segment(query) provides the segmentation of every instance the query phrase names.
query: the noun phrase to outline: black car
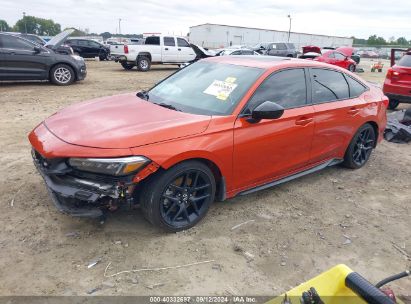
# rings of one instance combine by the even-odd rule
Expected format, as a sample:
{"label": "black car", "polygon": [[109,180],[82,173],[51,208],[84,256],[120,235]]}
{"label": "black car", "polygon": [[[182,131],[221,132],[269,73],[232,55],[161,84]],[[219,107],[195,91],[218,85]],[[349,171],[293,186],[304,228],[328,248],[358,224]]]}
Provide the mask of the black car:
{"label": "black car", "polygon": [[75,81],[82,80],[86,77],[87,72],[84,60],[80,56],[62,54],[57,52],[66,37],[64,32],[54,38],[44,47],[39,45],[19,36],[4,33],[0,33],[0,80],[49,80],[55,84],[60,85],[69,85]]}
{"label": "black car", "polygon": [[71,47],[76,55],[78,55],[84,58],[92,58],[99,57],[100,60],[108,60],[110,53],[110,48],[100,43],[93,40],[75,38],[71,38],[66,40],[65,44]]}

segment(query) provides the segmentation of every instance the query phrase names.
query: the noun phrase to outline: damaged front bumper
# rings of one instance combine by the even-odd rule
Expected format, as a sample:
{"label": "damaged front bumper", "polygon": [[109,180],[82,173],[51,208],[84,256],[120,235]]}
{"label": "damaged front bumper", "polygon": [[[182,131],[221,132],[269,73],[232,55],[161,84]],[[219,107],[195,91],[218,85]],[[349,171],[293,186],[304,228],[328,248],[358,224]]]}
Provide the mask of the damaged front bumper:
{"label": "damaged front bumper", "polygon": [[47,189],[54,204],[59,211],[77,217],[84,217],[95,218],[102,217],[105,211],[117,209],[119,202],[129,206],[132,202],[132,189],[134,189],[134,185],[132,181],[132,176],[117,178],[104,177],[100,175],[78,172],[67,165],[64,159],[44,159],[37,151],[32,151],[34,163],[38,171],[46,183]]}

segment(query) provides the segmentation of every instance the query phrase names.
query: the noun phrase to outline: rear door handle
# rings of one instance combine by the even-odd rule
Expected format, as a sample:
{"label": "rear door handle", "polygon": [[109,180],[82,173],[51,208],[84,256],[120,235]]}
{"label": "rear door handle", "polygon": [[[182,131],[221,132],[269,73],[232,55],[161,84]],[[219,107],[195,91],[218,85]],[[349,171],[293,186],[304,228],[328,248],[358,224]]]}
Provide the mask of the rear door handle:
{"label": "rear door handle", "polygon": [[165,50],[168,50],[168,48],[165,48]]}
{"label": "rear door handle", "polygon": [[300,125],[304,126],[312,122],[313,120],[313,118],[306,117],[303,117],[299,118],[298,121],[297,119],[295,123],[296,125]]}
{"label": "rear door handle", "polygon": [[178,51],[181,51],[180,47],[179,49],[178,47]]}
{"label": "rear door handle", "polygon": [[352,109],[351,107],[348,111],[348,114],[353,115],[357,114],[359,111],[360,110],[354,107]]}

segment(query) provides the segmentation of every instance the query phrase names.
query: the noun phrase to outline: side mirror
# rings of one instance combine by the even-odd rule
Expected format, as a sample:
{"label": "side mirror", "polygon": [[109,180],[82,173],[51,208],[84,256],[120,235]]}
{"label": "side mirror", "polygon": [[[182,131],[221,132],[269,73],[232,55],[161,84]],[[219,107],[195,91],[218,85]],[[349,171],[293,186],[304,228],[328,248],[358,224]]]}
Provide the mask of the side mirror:
{"label": "side mirror", "polygon": [[40,47],[36,46],[35,45],[33,49],[35,54],[37,54],[41,53],[41,49],[42,50]]}
{"label": "side mirror", "polygon": [[274,102],[269,101],[265,101],[254,109],[251,114],[251,119],[247,120],[250,122],[257,122],[261,120],[262,119],[276,119],[280,118],[283,114],[284,112],[284,108],[280,105]]}

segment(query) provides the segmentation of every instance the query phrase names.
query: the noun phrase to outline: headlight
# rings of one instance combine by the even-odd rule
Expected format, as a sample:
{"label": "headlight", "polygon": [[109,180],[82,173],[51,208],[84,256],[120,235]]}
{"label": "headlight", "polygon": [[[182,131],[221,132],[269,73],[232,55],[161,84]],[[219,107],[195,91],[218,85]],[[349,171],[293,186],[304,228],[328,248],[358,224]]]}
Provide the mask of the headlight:
{"label": "headlight", "polygon": [[76,60],[81,61],[85,60],[81,57],[82,56],[75,55],[69,55]]}
{"label": "headlight", "polygon": [[71,166],[79,170],[110,175],[121,176],[130,174],[136,172],[150,162],[150,160],[142,156],[131,156],[133,157],[115,158],[70,158],[68,162]]}

